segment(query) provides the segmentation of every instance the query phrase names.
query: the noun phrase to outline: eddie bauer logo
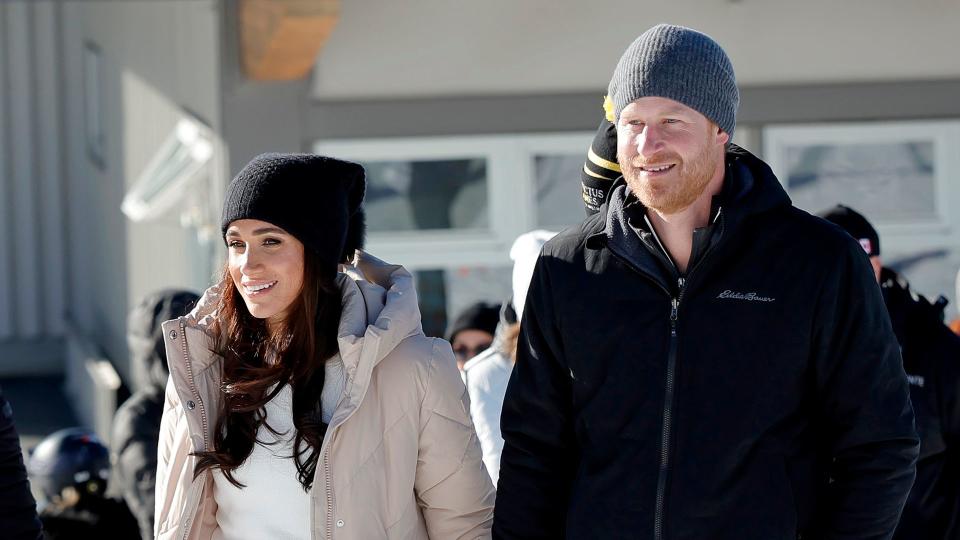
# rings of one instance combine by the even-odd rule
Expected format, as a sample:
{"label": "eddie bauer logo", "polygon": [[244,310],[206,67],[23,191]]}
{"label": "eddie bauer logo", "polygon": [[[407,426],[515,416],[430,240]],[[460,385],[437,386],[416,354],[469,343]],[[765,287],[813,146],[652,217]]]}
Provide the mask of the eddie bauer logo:
{"label": "eddie bauer logo", "polygon": [[756,292],[742,293],[729,290],[725,290],[716,297],[718,299],[729,299],[759,302],[774,302],[776,298],[767,297],[758,295]]}

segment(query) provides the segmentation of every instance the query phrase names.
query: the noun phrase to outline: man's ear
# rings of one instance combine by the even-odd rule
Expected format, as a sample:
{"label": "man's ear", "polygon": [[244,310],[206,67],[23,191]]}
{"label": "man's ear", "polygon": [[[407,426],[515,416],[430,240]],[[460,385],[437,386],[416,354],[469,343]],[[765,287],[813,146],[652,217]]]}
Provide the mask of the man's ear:
{"label": "man's ear", "polygon": [[716,142],[720,145],[725,145],[730,142],[730,135],[717,126],[714,128],[717,130],[716,137]]}

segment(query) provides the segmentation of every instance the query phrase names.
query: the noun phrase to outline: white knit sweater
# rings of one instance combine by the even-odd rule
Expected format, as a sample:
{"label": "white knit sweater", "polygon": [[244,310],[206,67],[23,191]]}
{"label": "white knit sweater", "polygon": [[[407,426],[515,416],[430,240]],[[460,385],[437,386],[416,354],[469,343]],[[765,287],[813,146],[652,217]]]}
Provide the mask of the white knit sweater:
{"label": "white knit sweater", "polygon": [[[231,484],[219,470],[214,469],[214,497],[218,505],[217,520],[219,527],[212,540],[268,539],[285,540],[309,540],[311,536],[310,523],[311,507],[310,496],[299,483],[293,455],[294,427],[292,419],[292,388],[285,384],[280,392],[266,405],[266,422],[279,436],[262,425],[258,432],[257,442],[246,461],[234,471],[235,478],[247,487],[240,489]],[[325,378],[321,396],[322,420],[328,424],[346,385],[346,375],[340,355],[336,355],[325,364]]]}

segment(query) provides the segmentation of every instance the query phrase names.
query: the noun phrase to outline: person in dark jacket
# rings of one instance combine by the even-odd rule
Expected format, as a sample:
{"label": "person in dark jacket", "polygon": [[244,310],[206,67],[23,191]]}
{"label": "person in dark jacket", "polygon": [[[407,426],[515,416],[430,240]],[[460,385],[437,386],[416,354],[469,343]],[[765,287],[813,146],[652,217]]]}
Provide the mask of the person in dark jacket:
{"label": "person in dark jacket", "polygon": [[916,480],[910,493],[894,538],[898,540],[954,540],[960,537],[960,339],[943,324],[942,306],[932,302],[912,291],[904,278],[882,264],[879,235],[865,217],[849,207],[838,205],[820,215],[843,228],[860,243],[874,267],[901,351],[905,370],[910,384],[910,392],[921,442]]}
{"label": "person in dark jacket", "polygon": [[36,540],[41,537],[41,524],[38,518],[35,501],[31,492],[19,439],[14,422],[12,408],[0,389],[0,528],[3,538],[14,540]]}
{"label": "person in dark jacket", "polygon": [[122,497],[139,523],[141,537],[145,539],[153,537],[155,479],[157,466],[157,453],[166,382],[169,374],[166,362],[165,347],[161,323],[188,314],[199,298],[195,293],[182,290],[163,290],[146,296],[128,315],[128,347],[137,389],[118,409],[114,417],[111,439],[112,469],[111,492]]}
{"label": "person in dark jacket", "polygon": [[622,56],[608,89],[617,128],[618,162],[623,171],[598,213],[547,242],[539,258],[523,311],[518,357],[507,390],[500,423],[504,440],[493,533],[498,539],[639,538],[679,540],[886,539],[891,537],[914,478],[919,443],[898,346],[876,282],[859,245],[835,225],[795,208],[767,164],[731,143],[739,94],[728,57],[710,37],[686,28],[660,24],[639,37]]}

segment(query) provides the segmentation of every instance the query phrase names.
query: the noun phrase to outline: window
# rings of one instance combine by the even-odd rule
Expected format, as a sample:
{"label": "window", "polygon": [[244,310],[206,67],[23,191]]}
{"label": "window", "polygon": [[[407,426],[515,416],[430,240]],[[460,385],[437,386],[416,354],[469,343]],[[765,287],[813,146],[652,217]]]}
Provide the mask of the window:
{"label": "window", "polygon": [[764,154],[796,206],[815,213],[839,203],[850,206],[866,216],[877,229],[881,239],[882,257],[886,265],[903,272],[918,290],[928,296],[953,296],[955,276],[960,259],[960,155],[960,121],[911,121],[778,126],[763,129]]}
{"label": "window", "polygon": [[485,158],[467,159],[421,160],[409,161],[373,161],[365,163],[368,187],[365,202],[368,218],[368,228],[370,232],[450,230],[479,231],[489,230],[490,224],[486,163]]}
{"label": "window", "polygon": [[580,195],[580,172],[593,132],[562,134],[434,137],[321,141],[314,146],[316,153],[357,161],[367,169],[367,249],[382,260],[402,264],[416,276],[425,333],[442,336],[447,323],[475,301],[502,302],[510,298],[512,264],[508,255],[514,239],[521,234],[539,228],[559,230],[583,220],[585,214]]}

